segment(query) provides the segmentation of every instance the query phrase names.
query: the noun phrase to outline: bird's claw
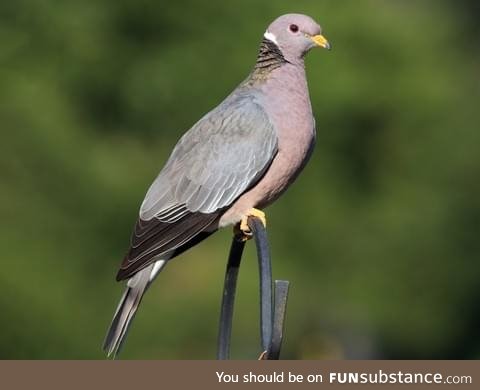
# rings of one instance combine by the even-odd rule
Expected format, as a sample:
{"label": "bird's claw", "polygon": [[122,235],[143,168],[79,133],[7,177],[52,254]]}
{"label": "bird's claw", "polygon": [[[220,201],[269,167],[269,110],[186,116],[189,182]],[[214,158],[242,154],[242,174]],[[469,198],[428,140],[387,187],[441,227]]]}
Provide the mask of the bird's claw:
{"label": "bird's claw", "polygon": [[236,238],[240,241],[244,242],[249,240],[253,237],[253,233],[250,228],[248,224],[248,217],[254,217],[259,218],[265,228],[266,226],[266,218],[265,213],[258,209],[252,208],[247,213],[241,220],[239,224],[235,225],[234,232]]}

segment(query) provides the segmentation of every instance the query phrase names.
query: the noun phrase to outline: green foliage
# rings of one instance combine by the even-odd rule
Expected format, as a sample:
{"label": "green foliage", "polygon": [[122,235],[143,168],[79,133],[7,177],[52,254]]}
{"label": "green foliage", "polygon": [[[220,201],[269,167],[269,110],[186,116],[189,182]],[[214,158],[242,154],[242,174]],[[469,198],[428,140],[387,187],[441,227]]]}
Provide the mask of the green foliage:
{"label": "green foliage", "polygon": [[[476,2],[375,0],[357,1],[299,1],[292,3],[265,1],[201,2],[107,1],[20,1],[0,3],[0,117],[1,121],[0,168],[1,311],[0,358],[102,358],[101,343],[122,288],[113,279],[127,245],[141,199],[180,135],[235,87],[250,71],[264,27],[280,13],[305,12],[320,21],[335,50],[312,52],[307,61],[311,96],[317,121],[318,141],[313,159],[294,187],[268,211],[275,276],[292,281],[283,358],[479,358],[480,354],[478,301],[480,204],[479,99],[478,7]],[[145,298],[123,352],[125,358],[214,358],[219,304],[230,232],[221,232],[169,265]],[[254,252],[248,249],[241,273],[232,349],[237,358],[255,357],[258,348],[257,311],[257,279]]]}

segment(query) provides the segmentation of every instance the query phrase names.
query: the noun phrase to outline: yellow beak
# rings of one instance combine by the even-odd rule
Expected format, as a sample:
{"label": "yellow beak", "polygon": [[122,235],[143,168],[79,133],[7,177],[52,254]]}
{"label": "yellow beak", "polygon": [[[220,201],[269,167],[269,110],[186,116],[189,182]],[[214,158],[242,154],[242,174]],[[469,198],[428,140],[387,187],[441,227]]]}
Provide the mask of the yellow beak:
{"label": "yellow beak", "polygon": [[315,44],[320,47],[324,48],[328,50],[331,50],[331,46],[327,39],[322,35],[316,35],[310,37]]}

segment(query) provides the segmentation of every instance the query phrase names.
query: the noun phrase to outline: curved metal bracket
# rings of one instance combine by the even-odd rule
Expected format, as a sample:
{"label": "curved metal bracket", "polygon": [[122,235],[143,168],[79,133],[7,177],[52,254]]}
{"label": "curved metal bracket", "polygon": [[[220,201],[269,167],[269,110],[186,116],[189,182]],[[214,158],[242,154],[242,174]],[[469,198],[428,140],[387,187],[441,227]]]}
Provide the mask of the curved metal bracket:
{"label": "curved metal bracket", "polygon": [[[259,268],[260,290],[260,327],[262,352],[259,359],[264,360],[275,360],[279,359],[283,337],[284,324],[289,286],[289,281],[275,281],[275,288],[273,292],[271,261],[267,233],[260,219],[251,216],[248,220],[248,224],[255,238]],[[232,327],[235,296],[238,274],[245,245],[245,241],[241,241],[235,236],[232,242],[226,270],[220,317],[217,351],[217,358],[222,361],[230,358],[230,343]]]}

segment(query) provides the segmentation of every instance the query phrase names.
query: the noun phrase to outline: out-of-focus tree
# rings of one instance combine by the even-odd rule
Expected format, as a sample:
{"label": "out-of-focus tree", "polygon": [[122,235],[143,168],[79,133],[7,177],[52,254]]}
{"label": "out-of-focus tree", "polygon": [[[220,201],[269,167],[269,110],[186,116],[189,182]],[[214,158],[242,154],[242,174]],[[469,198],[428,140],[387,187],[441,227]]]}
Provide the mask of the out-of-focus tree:
{"label": "out-of-focus tree", "polygon": [[[275,275],[292,281],[284,350],[286,358],[358,357],[399,358],[471,358],[480,356],[478,300],[480,203],[479,100],[478,2],[371,0],[362,1],[296,1],[295,6],[269,1],[198,2],[110,1],[20,1],[0,3],[0,172],[1,308],[0,358],[101,358],[100,345],[122,287],[113,281],[143,195],[181,134],[236,86],[250,70],[265,26],[279,14],[295,11],[309,14],[321,23],[335,50],[311,53],[307,61],[310,90],[318,127],[318,142],[314,157],[296,185],[268,211]],[[230,232],[222,232],[172,263],[148,293],[127,341],[123,356],[131,358],[210,358],[214,356],[219,301]],[[238,357],[255,356],[257,341],[257,277],[252,251],[246,251],[253,261],[246,260],[240,276],[233,348]]]}

